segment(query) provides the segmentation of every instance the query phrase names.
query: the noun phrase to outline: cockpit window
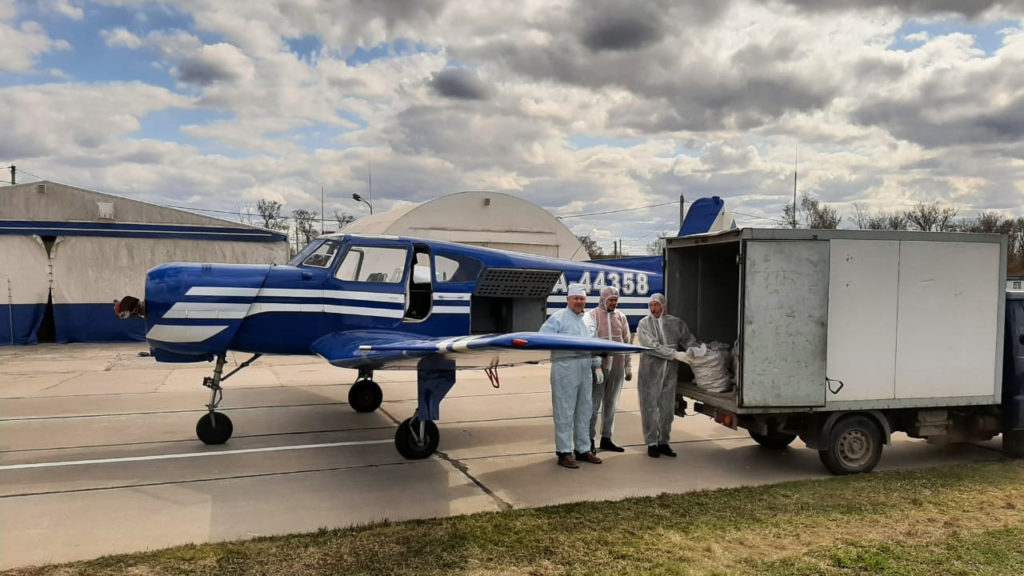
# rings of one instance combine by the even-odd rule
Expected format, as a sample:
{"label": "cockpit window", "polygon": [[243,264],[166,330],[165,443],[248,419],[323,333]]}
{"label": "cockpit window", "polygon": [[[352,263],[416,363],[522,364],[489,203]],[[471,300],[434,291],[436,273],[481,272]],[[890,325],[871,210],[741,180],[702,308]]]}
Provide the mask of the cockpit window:
{"label": "cockpit window", "polygon": [[338,249],[338,245],[333,242],[324,242],[311,254],[304,259],[301,264],[302,266],[322,268],[329,268],[332,264]]}
{"label": "cockpit window", "polygon": [[467,256],[459,254],[449,254],[435,253],[435,275],[438,282],[443,283],[462,282],[475,280],[478,276],[482,268],[482,263],[477,259]]}
{"label": "cockpit window", "polygon": [[347,252],[341,264],[335,274],[336,278],[343,281],[397,283],[402,281],[406,265],[408,250],[403,247],[353,246]]}

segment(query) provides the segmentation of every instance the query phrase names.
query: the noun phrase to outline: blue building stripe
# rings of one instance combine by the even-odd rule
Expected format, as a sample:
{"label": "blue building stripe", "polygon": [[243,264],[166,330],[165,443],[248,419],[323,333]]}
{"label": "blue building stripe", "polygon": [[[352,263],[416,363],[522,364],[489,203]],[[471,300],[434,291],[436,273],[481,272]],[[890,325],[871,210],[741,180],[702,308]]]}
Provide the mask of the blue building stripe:
{"label": "blue building stripe", "polygon": [[156,238],[188,238],[200,240],[223,241],[280,242],[286,241],[286,234],[253,228],[242,228],[223,226],[198,226],[134,223],[115,223],[3,220],[0,223],[0,234],[13,235],[31,235]]}

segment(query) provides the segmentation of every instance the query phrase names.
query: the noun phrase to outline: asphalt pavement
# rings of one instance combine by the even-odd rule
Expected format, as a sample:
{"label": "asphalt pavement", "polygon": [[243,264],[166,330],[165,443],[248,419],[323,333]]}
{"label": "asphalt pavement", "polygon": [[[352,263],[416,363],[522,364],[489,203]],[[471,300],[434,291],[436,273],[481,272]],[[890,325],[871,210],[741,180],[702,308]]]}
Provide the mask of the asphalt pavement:
{"label": "asphalt pavement", "polygon": [[[723,428],[702,415],[676,419],[672,436],[679,458],[648,458],[641,437],[635,382],[628,383],[621,396],[614,439],[628,449],[623,453],[600,452],[606,463],[568,470],[555,465],[547,365],[534,365],[499,370],[500,387],[494,388],[482,371],[459,372],[457,384],[441,406],[439,452],[424,460],[406,461],[392,445],[396,424],[413,414],[416,396],[414,371],[377,371],[374,379],[383,387],[384,401],[379,411],[363,414],[352,411],[345,400],[356,371],[334,368],[315,357],[264,357],[227,380],[221,410],[234,420],[234,436],[225,446],[207,446],[195,439],[195,423],[204,413],[210,392],[200,384],[212,371],[212,364],[161,364],[146,356],[146,344],[46,344],[0,348],[0,569],[83,559],[190,543],[230,540],[407,519],[438,517],[587,500],[591,501],[828,477],[815,452],[798,442],[782,452],[762,450],[742,432]],[[876,470],[930,466],[1003,458],[996,442],[942,447],[896,435]],[[229,370],[248,358],[244,355],[228,354]]]}

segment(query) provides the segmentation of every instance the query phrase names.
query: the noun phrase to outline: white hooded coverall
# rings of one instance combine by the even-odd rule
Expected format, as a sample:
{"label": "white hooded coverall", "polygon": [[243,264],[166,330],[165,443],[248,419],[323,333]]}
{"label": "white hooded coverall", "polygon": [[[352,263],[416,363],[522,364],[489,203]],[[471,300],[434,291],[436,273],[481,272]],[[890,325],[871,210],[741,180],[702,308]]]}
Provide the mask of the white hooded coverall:
{"label": "white hooded coverall", "polygon": [[[632,355],[613,355],[602,360],[600,367],[604,376],[602,382],[594,381],[592,395],[593,413],[590,419],[589,433],[591,439],[596,438],[598,412],[601,411],[601,437],[612,439],[614,427],[614,420],[626,370],[631,369]],[[585,321],[590,328],[594,337],[628,344],[632,340],[627,317],[620,310],[608,311],[606,301],[610,298],[619,296],[618,290],[614,287],[608,286],[601,291],[598,308],[588,311],[585,315]]]}
{"label": "white hooded coverall", "polygon": [[678,364],[674,357],[676,351],[686,349],[696,344],[697,340],[683,320],[663,312],[660,318],[656,318],[650,313],[641,320],[637,329],[637,344],[654,349],[641,354],[637,384],[643,436],[647,446],[668,444],[674,415]]}

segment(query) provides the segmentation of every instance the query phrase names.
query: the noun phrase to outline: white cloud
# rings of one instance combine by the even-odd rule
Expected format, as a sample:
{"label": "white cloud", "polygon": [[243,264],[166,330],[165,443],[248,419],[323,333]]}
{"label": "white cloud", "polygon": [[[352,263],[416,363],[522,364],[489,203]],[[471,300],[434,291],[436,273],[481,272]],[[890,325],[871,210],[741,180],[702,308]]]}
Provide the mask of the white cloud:
{"label": "white cloud", "polygon": [[66,41],[50,39],[46,32],[37,22],[31,21],[22,22],[19,27],[0,21],[0,72],[31,72],[38,57],[48,52],[59,50],[69,50],[70,46]]}
{"label": "white cloud", "polygon": [[22,86],[0,89],[0,124],[6,127],[5,137],[0,140],[0,157],[29,159],[39,156],[55,156],[102,164],[109,160],[109,150],[97,152],[104,145],[115,146],[128,140],[140,128],[140,118],[149,113],[170,108],[191,106],[188,99],[174,94],[165,89],[138,83],[116,84],[84,84],[64,83],[33,86]]}
{"label": "white cloud", "polygon": [[138,48],[142,45],[142,41],[139,37],[122,27],[118,27],[110,30],[102,30],[100,33],[104,40],[107,46],[116,47],[121,47],[133,49]]}
{"label": "white cloud", "polygon": [[[102,31],[110,59],[132,54],[119,48],[152,48],[149,84],[99,78],[88,83],[10,87],[0,91],[0,123],[16,127],[2,154],[26,158],[38,174],[77,167],[69,183],[118,190],[130,181],[133,192],[157,201],[223,209],[264,197],[286,202],[286,209],[319,208],[320,185],[328,191],[328,208],[358,212],[348,197],[367,188],[367,167],[372,164],[375,211],[465,189],[494,189],[514,193],[558,213],[598,212],[719,195],[750,224],[771,225],[792,197],[794,149],[800,149],[800,191],[813,193],[849,215],[854,201],[869,207],[907,207],[929,198],[976,210],[1024,207],[1024,35],[1019,27],[1006,27],[1002,46],[988,54],[964,30],[938,36],[922,32],[899,37],[907,22],[963,22],[953,11],[983,22],[1024,21],[1020,4],[862,0],[858,3],[736,0],[708,5],[647,1],[624,11],[614,0],[373,2],[306,0],[249,3],[245,11],[229,10],[216,0],[190,0],[167,7],[188,29],[154,29],[161,18],[143,11]],[[576,231],[639,249],[659,232],[678,229],[677,209],[673,206],[568,220]],[[0,2],[0,62],[31,74],[41,55],[61,47],[37,24],[18,21],[12,0]],[[165,135],[138,139],[148,117],[176,106],[197,110]],[[301,58],[290,50],[289,41],[314,39]],[[27,118],[4,117],[6,109],[31,110]],[[910,50],[887,49],[899,39],[916,43]],[[104,0],[108,6],[139,8],[126,0]],[[86,9],[81,26],[94,26]]]}
{"label": "white cloud", "polygon": [[75,2],[67,0],[39,0],[38,8],[45,13],[56,13],[73,20],[83,20],[84,13],[81,7],[77,6]]}

